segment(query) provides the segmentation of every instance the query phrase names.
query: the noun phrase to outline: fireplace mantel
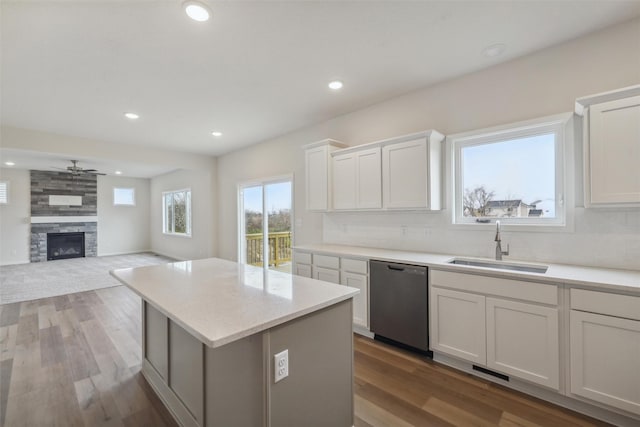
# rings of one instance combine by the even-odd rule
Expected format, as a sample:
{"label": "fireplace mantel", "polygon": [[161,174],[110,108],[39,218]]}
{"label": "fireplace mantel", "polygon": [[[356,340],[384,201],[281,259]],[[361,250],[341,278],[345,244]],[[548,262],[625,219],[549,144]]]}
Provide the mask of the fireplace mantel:
{"label": "fireplace mantel", "polygon": [[30,219],[32,224],[55,223],[79,223],[94,222],[98,222],[98,216],[32,216]]}

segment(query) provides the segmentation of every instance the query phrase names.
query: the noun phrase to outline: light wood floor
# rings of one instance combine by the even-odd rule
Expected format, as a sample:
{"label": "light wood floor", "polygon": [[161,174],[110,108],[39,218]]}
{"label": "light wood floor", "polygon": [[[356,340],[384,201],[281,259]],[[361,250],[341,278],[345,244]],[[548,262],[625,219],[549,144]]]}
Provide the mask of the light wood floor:
{"label": "light wood floor", "polygon": [[[140,299],[124,286],[0,306],[0,426],[176,426],[175,422],[140,374],[141,341],[140,322]],[[436,364],[429,360],[361,337],[355,336],[355,402],[357,427],[394,426],[594,426],[603,424],[571,412]]]}

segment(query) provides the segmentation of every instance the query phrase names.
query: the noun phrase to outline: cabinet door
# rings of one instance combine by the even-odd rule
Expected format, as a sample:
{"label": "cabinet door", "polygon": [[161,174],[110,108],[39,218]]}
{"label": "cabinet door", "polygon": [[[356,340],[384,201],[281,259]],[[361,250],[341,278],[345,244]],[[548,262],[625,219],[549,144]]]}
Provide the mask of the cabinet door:
{"label": "cabinet door", "polygon": [[348,209],[356,209],[357,178],[356,163],[356,157],[355,153],[350,153],[346,154],[333,156],[332,161],[332,184],[333,208],[337,210]]}
{"label": "cabinet door", "polygon": [[368,328],[368,279],[367,275],[344,272],[342,272],[340,283],[343,285],[358,288],[361,292],[353,298],[353,319],[354,323]]}
{"label": "cabinet door", "polygon": [[595,204],[640,203],[640,136],[640,95],[590,106],[589,121],[589,157],[590,171],[591,203]]}
{"label": "cabinet door", "polygon": [[426,139],[418,139],[416,140],[384,146],[382,150],[383,198],[385,208],[428,208],[428,189],[427,174],[428,170],[427,145]]}
{"label": "cabinet door", "polygon": [[325,281],[333,283],[340,284],[340,275],[338,270],[336,270],[320,267],[314,267],[312,272],[313,274],[313,278],[319,280]]}
{"label": "cabinet door", "polygon": [[311,278],[312,276],[312,272],[311,265],[303,264],[299,264],[295,264],[294,274],[299,276]]}
{"label": "cabinet door", "polygon": [[558,312],[557,308],[553,308],[492,298],[486,298],[487,322],[487,366],[498,371],[558,390],[559,386],[559,333]]}
{"label": "cabinet door", "polygon": [[318,210],[323,211],[328,209],[328,185],[329,181],[328,170],[328,146],[316,147],[318,148],[309,149],[305,151],[306,204],[307,210]]}
{"label": "cabinet door", "polygon": [[485,308],[485,297],[480,295],[458,292],[435,287],[431,287],[430,300],[430,333],[431,349],[467,360],[483,366],[486,362]]}
{"label": "cabinet door", "polygon": [[378,147],[370,149],[363,150],[356,153],[357,163],[357,189],[356,194],[357,200],[356,204],[358,209],[376,209],[382,207],[382,181],[381,158],[381,149]]}
{"label": "cabinet door", "polygon": [[571,392],[575,394],[640,415],[640,321],[631,320],[571,310],[570,315]]}

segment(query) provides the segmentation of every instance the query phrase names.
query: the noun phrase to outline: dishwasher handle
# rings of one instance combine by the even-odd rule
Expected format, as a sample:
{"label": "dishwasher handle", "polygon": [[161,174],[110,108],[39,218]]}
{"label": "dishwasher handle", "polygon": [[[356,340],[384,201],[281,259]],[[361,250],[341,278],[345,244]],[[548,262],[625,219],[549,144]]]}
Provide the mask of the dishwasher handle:
{"label": "dishwasher handle", "polygon": [[387,267],[389,270],[400,271],[404,271],[405,269],[404,267],[400,267],[392,265],[387,265]]}

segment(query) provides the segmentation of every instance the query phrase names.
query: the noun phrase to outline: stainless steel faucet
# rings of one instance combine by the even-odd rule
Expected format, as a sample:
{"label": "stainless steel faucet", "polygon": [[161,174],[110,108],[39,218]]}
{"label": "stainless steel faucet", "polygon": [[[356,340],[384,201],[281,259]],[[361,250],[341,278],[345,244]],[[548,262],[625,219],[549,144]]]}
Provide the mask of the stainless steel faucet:
{"label": "stainless steel faucet", "polygon": [[496,255],[495,259],[498,260],[502,260],[503,255],[509,255],[509,244],[507,244],[507,249],[506,251],[502,251],[501,243],[500,226],[500,222],[498,219],[496,222],[496,234],[495,239],[496,245],[496,249],[495,251]]}

